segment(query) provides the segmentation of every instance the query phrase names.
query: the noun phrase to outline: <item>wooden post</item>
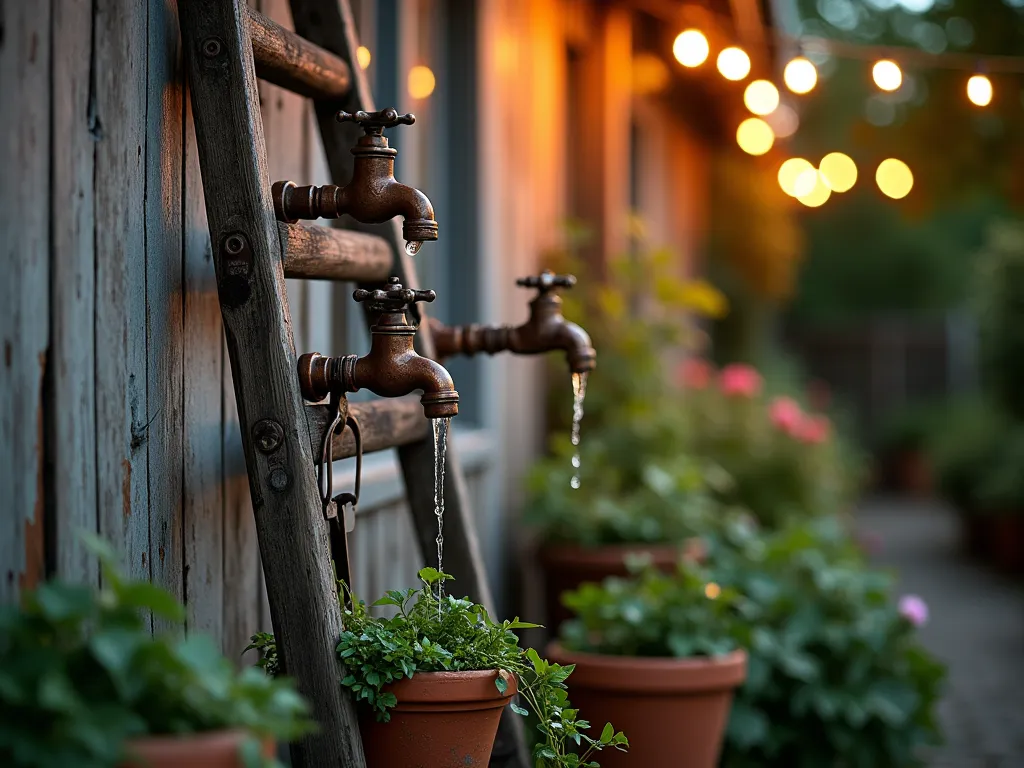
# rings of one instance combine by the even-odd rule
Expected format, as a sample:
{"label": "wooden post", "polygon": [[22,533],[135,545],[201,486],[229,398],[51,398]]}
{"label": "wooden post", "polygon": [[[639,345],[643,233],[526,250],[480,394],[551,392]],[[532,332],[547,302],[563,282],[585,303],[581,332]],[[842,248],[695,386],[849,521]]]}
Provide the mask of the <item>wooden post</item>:
{"label": "wooden post", "polygon": [[[296,360],[288,314],[280,245],[271,199],[245,3],[241,0],[185,1],[180,8],[185,60],[191,77],[191,91],[210,231],[254,512],[273,621],[283,668],[298,681],[299,689],[311,702],[320,730],[291,749],[295,766],[365,766],[354,708],[339,686],[340,666],[334,650],[342,625],[329,556],[327,529],[322,517],[309,436],[295,372]],[[258,423],[275,422],[282,437],[268,453],[256,449],[253,435]]]}

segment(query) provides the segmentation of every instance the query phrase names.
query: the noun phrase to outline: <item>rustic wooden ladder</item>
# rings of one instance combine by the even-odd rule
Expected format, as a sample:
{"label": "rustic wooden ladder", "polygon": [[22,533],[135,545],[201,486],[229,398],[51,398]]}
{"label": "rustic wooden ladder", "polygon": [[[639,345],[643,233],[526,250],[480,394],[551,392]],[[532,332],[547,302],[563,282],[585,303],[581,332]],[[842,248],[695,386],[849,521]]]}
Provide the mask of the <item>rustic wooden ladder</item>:
{"label": "rustic wooden ladder", "polygon": [[[244,0],[182,0],[179,10],[217,281],[271,614],[282,664],[311,703],[321,730],[292,747],[293,766],[365,766],[354,707],[339,685],[339,663],[333,650],[342,627],[326,524],[314,466],[330,416],[327,406],[303,404],[284,278],[346,280],[378,285],[393,274],[407,287],[419,287],[411,258],[405,254],[397,221],[353,231],[314,225],[280,223],[275,218],[257,87],[257,77],[313,99],[332,180],[342,186],[351,178],[353,158],[349,151],[360,132],[358,126],[336,122],[336,111],[374,110],[366,79],[356,62],[357,38],[348,0],[290,0],[296,32],[289,31],[245,5]],[[433,500],[434,464],[432,432],[416,398],[353,403],[348,410],[359,418],[364,452],[397,447],[415,528],[422,552],[433,551],[436,523]],[[455,448],[450,445],[445,476],[446,514],[445,568],[470,598],[491,608],[492,604]],[[505,716],[491,765],[526,767],[519,721]],[[334,439],[334,458],[354,455],[354,442],[349,433]],[[421,354],[434,356],[429,326],[423,323],[417,337]],[[415,306],[410,311],[422,321],[423,309]]]}

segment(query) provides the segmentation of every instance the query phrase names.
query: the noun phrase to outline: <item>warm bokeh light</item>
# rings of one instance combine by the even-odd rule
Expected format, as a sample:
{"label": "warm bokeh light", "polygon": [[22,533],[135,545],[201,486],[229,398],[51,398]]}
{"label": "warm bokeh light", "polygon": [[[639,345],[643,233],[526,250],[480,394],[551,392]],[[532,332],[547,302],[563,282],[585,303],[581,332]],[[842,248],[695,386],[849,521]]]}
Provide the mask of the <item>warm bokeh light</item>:
{"label": "warm bokeh light", "polygon": [[737,142],[742,150],[752,155],[763,155],[771,149],[774,143],[775,135],[771,128],[765,121],[758,118],[748,118],[739,125],[736,136]]}
{"label": "warm bokeh light", "polygon": [[791,60],[786,66],[784,72],[784,82],[789,90],[798,94],[804,94],[810,92],[815,86],[817,82],[817,71],[815,65],[809,60],[803,57],[798,57]]}
{"label": "warm bokeh light", "polygon": [[705,585],[704,591],[707,598],[713,600],[718,598],[721,594],[722,590],[719,584],[714,582],[710,582]]}
{"label": "warm bokeh light", "polygon": [[781,188],[788,195],[795,197],[808,194],[813,188],[818,173],[810,162],[803,158],[788,158],[781,166],[778,173],[778,180]]}
{"label": "warm bokeh light", "polygon": [[880,60],[873,65],[872,72],[872,76],[875,83],[881,90],[890,92],[898,90],[901,86],[903,77],[900,67],[892,60]]}
{"label": "warm bokeh light", "polygon": [[662,59],[654,54],[641,52],[634,56],[632,62],[632,80],[633,92],[639,95],[650,95],[662,91],[668,84],[671,76],[668,67]]}
{"label": "warm bokeh light", "polygon": [[795,110],[783,103],[778,108],[765,118],[775,133],[776,138],[781,139],[787,138],[795,134],[799,127],[799,118]]}
{"label": "warm bokeh light", "polygon": [[677,36],[673,44],[673,54],[679,63],[687,67],[697,67],[704,63],[708,58],[710,51],[708,40],[703,33],[694,29],[687,29]]}
{"label": "warm bokeh light", "polygon": [[742,80],[750,73],[751,63],[748,55],[741,48],[733,46],[723,49],[717,57],[717,67],[722,76],[729,80],[736,81]]}
{"label": "warm bokeh light", "polygon": [[906,197],[913,187],[913,175],[906,163],[894,158],[889,158],[881,162],[876,171],[876,182],[882,193],[891,198],[898,199]]}
{"label": "warm bokeh light", "polygon": [[[808,207],[814,208],[822,206],[830,198],[832,191],[825,183],[819,171],[814,174],[814,182],[812,188],[808,193],[798,196],[797,199],[804,205]],[[805,182],[804,178],[800,178],[800,183]]]}
{"label": "warm bokeh light", "polygon": [[833,152],[825,156],[819,165],[819,170],[824,182],[832,191],[842,193],[852,188],[856,182],[858,174],[855,162],[848,156],[840,152]]}
{"label": "warm bokeh light", "polygon": [[993,96],[993,87],[989,78],[983,75],[975,75],[970,77],[967,83],[967,94],[968,98],[973,104],[983,107],[988,106],[992,100]]}
{"label": "warm bokeh light", "polygon": [[778,108],[780,99],[779,92],[774,84],[766,80],[755,80],[748,85],[744,93],[744,102],[747,108],[754,114],[763,116],[771,114]]}
{"label": "warm bokeh light", "polygon": [[361,69],[366,70],[370,64],[372,58],[370,50],[364,46],[359,46],[357,49],[357,60]]}
{"label": "warm bokeh light", "polygon": [[429,67],[422,65],[416,65],[409,70],[408,79],[408,89],[410,96],[414,99],[424,99],[430,96],[433,92],[436,85],[435,75]]}

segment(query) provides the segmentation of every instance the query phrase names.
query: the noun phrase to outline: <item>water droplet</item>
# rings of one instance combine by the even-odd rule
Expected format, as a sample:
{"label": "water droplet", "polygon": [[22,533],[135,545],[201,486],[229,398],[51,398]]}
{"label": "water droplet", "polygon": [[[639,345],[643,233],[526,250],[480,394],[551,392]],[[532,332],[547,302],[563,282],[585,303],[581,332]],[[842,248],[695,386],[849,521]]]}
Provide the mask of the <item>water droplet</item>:
{"label": "water droplet", "polygon": [[415,255],[420,249],[423,243],[419,241],[407,241],[405,248],[406,253],[410,256]]}
{"label": "water droplet", "polygon": [[[586,393],[587,373],[572,373],[572,384],[574,397],[572,423],[571,438],[572,445],[578,447],[580,443],[580,424],[584,414],[583,405]],[[571,488],[578,489],[581,483],[579,471],[581,464],[580,452],[577,448],[572,458],[572,465],[575,471],[570,481]]]}
{"label": "water droplet", "polygon": [[581,460],[579,454],[574,454],[571,461],[574,468],[579,468],[581,464]]}
{"label": "water droplet", "polygon": [[575,489],[579,488],[581,483],[580,479],[578,475],[574,475],[570,480],[570,484],[571,488]]}

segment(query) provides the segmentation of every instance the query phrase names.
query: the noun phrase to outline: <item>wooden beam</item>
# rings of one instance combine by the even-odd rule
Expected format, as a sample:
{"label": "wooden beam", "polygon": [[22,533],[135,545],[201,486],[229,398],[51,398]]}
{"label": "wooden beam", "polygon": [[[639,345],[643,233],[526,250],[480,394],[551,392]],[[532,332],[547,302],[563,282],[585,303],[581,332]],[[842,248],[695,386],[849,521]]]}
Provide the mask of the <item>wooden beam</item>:
{"label": "wooden beam", "polygon": [[[364,454],[394,448],[424,440],[431,435],[431,425],[424,416],[418,395],[403,398],[387,399],[349,404],[349,413],[357,418],[360,428]],[[355,456],[355,442],[351,430],[346,430],[340,435],[334,437],[333,454],[335,460]]]}
{"label": "wooden beam", "polygon": [[351,72],[347,64],[340,58],[283,27],[252,8],[247,6],[248,20],[257,77],[301,95],[316,99],[335,100],[343,98],[351,89]]}
{"label": "wooden beam", "polygon": [[[354,705],[338,684],[341,666],[334,649],[341,630],[341,616],[330,559],[327,525],[319,513],[320,501],[304,408],[295,373],[296,357],[288,310],[277,224],[273,211],[245,0],[209,0],[179,4],[183,51],[190,78],[196,132],[221,307],[238,408],[238,416],[272,619],[284,672],[296,678],[300,692],[310,701],[320,730],[290,747],[293,766],[365,768]],[[277,436],[269,448],[256,449],[258,423]]]}
{"label": "wooden beam", "polygon": [[278,229],[286,278],[297,278],[367,282],[386,280],[391,271],[394,257],[389,243],[382,237],[313,224],[290,224],[278,222]]}

